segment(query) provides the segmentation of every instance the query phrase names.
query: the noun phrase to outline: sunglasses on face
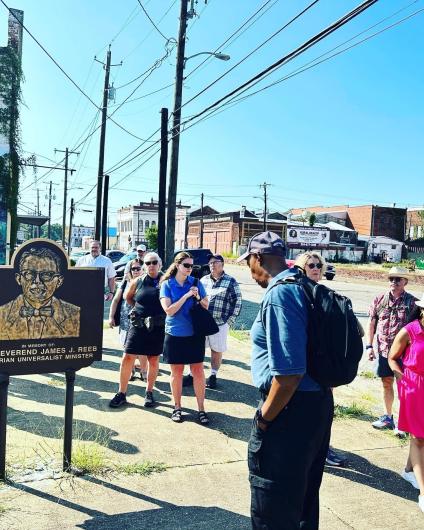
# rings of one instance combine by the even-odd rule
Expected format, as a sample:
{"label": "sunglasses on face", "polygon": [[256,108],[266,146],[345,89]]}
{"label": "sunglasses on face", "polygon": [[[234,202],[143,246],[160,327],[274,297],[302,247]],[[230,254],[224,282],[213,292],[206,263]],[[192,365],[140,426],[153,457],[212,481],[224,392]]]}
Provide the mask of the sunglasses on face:
{"label": "sunglasses on face", "polygon": [[390,279],[389,277],[389,282],[400,283],[403,278],[399,277],[391,277]]}
{"label": "sunglasses on face", "polygon": [[150,261],[146,261],[145,264],[147,266],[152,265],[156,265],[158,264],[158,260],[154,260]]}
{"label": "sunglasses on face", "polygon": [[322,263],[309,263],[311,264],[307,264],[307,265],[311,270],[315,268],[320,269],[322,269],[323,266]]}
{"label": "sunglasses on face", "polygon": [[193,264],[187,263],[183,263],[181,264],[184,268],[188,269],[192,269],[193,268]]}
{"label": "sunglasses on face", "polygon": [[143,269],[140,267],[131,267],[131,271],[140,271]]}

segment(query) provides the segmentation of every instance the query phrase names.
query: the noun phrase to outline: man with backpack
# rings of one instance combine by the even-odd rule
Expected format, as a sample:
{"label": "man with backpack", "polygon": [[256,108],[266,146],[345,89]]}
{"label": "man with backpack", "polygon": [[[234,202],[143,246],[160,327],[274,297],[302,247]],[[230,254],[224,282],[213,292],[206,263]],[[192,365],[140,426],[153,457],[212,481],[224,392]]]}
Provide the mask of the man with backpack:
{"label": "man with backpack", "polygon": [[268,529],[319,528],[319,492],[329,443],[333,414],[333,399],[331,390],[313,379],[307,372],[309,313],[313,306],[306,296],[306,291],[297,280],[298,272],[287,268],[285,260],[286,249],[284,241],[274,232],[263,232],[252,237],[245,252],[238,261],[246,260],[254,280],[262,287],[266,289],[259,313],[251,329],[252,347],[252,375],[255,386],[259,389],[262,398],[255,415],[248,447],[249,476],[251,491],[251,516],[253,529]]}
{"label": "man with backpack", "polygon": [[[371,424],[375,429],[389,429],[396,430],[393,414],[394,392],[394,375],[388,364],[388,356],[390,348],[397,333],[407,322],[416,298],[405,290],[409,276],[407,269],[395,266],[388,271],[389,291],[380,294],[373,301],[369,309],[368,340],[366,347],[369,360],[378,359],[377,375],[381,378],[383,387],[383,397],[385,412],[378,420]],[[397,431],[402,436],[403,432]],[[374,341],[376,346],[374,350]]]}

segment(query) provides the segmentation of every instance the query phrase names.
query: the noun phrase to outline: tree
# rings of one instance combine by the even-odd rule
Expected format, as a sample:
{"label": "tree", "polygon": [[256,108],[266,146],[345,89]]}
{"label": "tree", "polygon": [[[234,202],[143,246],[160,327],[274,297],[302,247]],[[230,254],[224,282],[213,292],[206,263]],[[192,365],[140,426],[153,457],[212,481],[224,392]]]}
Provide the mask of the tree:
{"label": "tree", "polygon": [[158,246],[158,230],[156,225],[154,225],[145,230],[145,234],[149,250],[150,249],[152,249],[157,250]]}
{"label": "tree", "polygon": [[[51,236],[50,236],[53,241],[61,241],[62,237],[62,225],[57,223],[51,225]],[[41,228],[41,237],[46,237],[47,239],[48,230],[48,226],[44,224]]]}
{"label": "tree", "polygon": [[312,227],[313,227],[316,221],[316,214],[312,212],[309,217],[309,226]]}

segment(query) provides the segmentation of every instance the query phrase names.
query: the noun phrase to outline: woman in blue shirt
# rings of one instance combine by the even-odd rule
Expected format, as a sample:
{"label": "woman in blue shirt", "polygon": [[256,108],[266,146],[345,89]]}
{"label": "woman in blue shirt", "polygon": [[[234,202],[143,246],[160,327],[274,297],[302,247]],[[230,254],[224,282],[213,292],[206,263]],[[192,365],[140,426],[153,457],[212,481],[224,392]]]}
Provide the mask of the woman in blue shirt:
{"label": "woman in blue shirt", "polygon": [[195,302],[195,299],[199,300],[203,307],[208,308],[208,300],[203,285],[190,275],[193,268],[193,257],[187,252],[180,252],[175,256],[174,261],[161,279],[160,297],[162,306],[166,314],[164,348],[163,352],[164,360],[170,364],[171,370],[171,389],[175,405],[171,419],[175,422],[183,422],[181,404],[182,382],[184,366],[189,363],[193,379],[193,384],[198,406],[198,420],[200,424],[206,425],[210,422],[204,408],[205,390],[205,379],[203,363],[205,354],[205,337],[194,334],[190,310]]}

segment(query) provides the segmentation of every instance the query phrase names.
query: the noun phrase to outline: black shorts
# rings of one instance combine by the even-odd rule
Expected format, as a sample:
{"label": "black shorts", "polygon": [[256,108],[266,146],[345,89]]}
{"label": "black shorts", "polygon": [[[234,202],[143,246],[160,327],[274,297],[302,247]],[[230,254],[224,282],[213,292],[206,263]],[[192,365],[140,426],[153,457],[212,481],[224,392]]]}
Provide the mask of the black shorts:
{"label": "black shorts", "polygon": [[205,336],[176,336],[165,334],[164,346],[163,351],[164,361],[170,364],[196,364],[204,361],[205,353]]}
{"label": "black shorts", "polygon": [[377,372],[377,376],[381,378],[386,377],[394,377],[394,374],[390,367],[388,363],[388,359],[380,354],[379,353]]}

